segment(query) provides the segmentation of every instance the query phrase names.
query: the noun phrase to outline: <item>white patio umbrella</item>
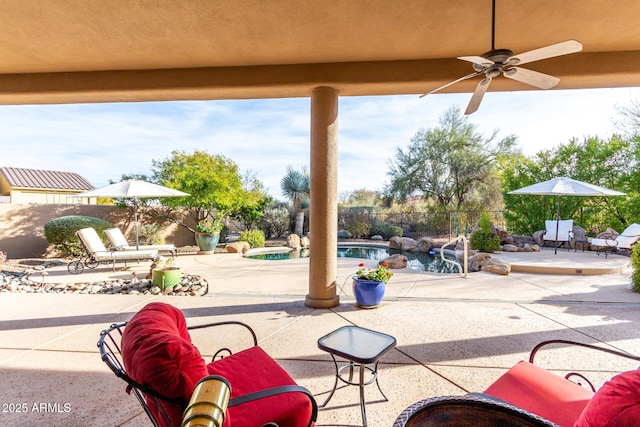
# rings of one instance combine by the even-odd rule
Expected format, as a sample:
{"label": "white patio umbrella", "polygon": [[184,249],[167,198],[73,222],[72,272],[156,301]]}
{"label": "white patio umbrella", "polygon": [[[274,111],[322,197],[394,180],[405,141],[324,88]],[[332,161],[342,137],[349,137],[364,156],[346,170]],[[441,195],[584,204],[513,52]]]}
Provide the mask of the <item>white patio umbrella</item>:
{"label": "white patio umbrella", "polygon": [[138,249],[139,243],[137,213],[138,204],[140,198],[150,198],[177,197],[188,196],[189,194],[184,192],[141,180],[131,179],[112,184],[96,189],[77,194],[75,197],[93,197],[116,198],[127,198],[132,199],[134,212],[134,223],[136,238],[136,249]]}
{"label": "white patio umbrella", "polygon": [[[508,194],[537,195],[546,195],[557,196],[557,212],[556,237],[558,232],[561,208],[561,196],[617,196],[626,195],[624,193],[599,186],[565,177],[556,177],[549,180],[541,182],[509,192]],[[557,244],[554,252],[557,253]]]}

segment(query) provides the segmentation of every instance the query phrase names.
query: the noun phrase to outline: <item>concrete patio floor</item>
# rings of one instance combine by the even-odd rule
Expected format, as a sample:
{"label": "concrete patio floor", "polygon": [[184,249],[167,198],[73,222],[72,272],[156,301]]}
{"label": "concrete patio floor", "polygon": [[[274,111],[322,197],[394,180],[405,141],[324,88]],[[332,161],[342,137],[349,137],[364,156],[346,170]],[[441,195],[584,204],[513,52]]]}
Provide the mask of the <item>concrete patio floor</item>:
{"label": "concrete patio floor", "polygon": [[[229,254],[179,256],[178,261],[185,272],[204,276],[210,284],[207,297],[181,297],[132,295],[24,294],[3,293],[0,297],[0,372],[3,380],[0,389],[0,425],[13,426],[49,425],[64,426],[146,426],[151,425],[134,398],[126,394],[124,383],[115,377],[100,359],[96,345],[101,330],[116,322],[128,320],[135,312],[151,301],[165,301],[183,309],[189,324],[240,319],[255,329],[261,346],[283,366],[297,382],[311,390],[319,404],[323,402],[334,383],[334,368],[329,355],[317,349],[317,338],[341,326],[352,324],[394,335],[398,346],[381,360],[378,381],[390,401],[384,401],[374,384],[365,388],[369,426],[391,426],[398,414],[410,404],[428,397],[482,391],[517,361],[528,358],[528,352],[541,340],[560,338],[600,344],[640,355],[640,294],[630,292],[629,258],[588,253],[544,250],[538,254],[495,254],[513,263],[515,271],[508,276],[472,272],[468,278],[411,271],[397,271],[387,287],[384,303],[377,309],[358,309],[353,303],[350,278],[361,260],[339,258],[337,281],[342,304],[332,309],[313,309],[303,305],[308,289],[308,259],[260,261]],[[558,371],[587,369],[599,385],[619,371],[638,368],[635,364],[584,350],[560,348],[541,352],[539,364]],[[362,424],[357,387],[341,386],[327,407],[320,410],[317,426],[354,426]],[[148,271],[148,262],[113,272],[106,266],[73,277],[62,267],[47,268],[46,282],[79,282],[131,277],[131,271]],[[217,336],[202,330],[193,333],[194,341],[205,357],[232,340],[243,346],[240,336]],[[527,273],[527,266],[566,267],[575,271],[595,267],[608,274],[570,275]]]}

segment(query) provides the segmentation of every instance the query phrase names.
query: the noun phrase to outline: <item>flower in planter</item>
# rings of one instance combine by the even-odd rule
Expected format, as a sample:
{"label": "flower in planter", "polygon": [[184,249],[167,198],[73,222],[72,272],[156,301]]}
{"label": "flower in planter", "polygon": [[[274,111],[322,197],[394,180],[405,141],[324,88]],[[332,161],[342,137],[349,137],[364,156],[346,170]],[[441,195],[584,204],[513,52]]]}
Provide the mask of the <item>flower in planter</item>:
{"label": "flower in planter", "polygon": [[153,267],[153,269],[162,271],[173,270],[179,270],[180,268],[179,266],[175,264],[175,262],[174,258],[168,258],[160,256],[155,262],[155,267]]}
{"label": "flower in planter", "polygon": [[196,227],[196,231],[202,233],[213,235],[217,234],[223,229],[224,225],[221,217],[217,217],[211,220],[203,220],[199,221]]}
{"label": "flower in planter", "polygon": [[386,284],[393,275],[388,266],[389,266],[387,262],[379,263],[376,269],[370,269],[365,267],[364,263],[359,263],[359,268],[356,273],[356,277],[359,279],[376,281],[380,282],[384,282]]}

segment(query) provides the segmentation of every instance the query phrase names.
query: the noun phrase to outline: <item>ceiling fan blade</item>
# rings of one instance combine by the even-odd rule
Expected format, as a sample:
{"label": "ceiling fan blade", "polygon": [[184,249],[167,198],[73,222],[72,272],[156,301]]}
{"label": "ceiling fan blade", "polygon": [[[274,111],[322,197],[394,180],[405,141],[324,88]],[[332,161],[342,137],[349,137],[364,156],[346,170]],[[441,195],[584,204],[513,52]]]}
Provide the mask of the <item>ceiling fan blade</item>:
{"label": "ceiling fan blade", "polygon": [[432,94],[440,90],[457,83],[474,77],[482,73],[478,72],[475,72],[464,76],[458,79],[441,86],[428,92],[421,95],[420,98],[421,98],[427,95]]}
{"label": "ceiling fan blade", "polygon": [[581,43],[575,40],[569,40],[567,41],[551,45],[512,56],[507,60],[507,64],[514,65],[520,65],[531,62],[545,59],[577,52],[581,51],[583,47]]}
{"label": "ceiling fan blade", "polygon": [[489,66],[495,64],[495,62],[481,56],[464,56],[460,57],[456,57],[458,59],[474,63],[483,66]]}
{"label": "ceiling fan blade", "polygon": [[511,79],[542,89],[549,89],[555,86],[559,83],[560,79],[550,75],[527,69],[518,67],[512,67],[504,72],[504,76]]}
{"label": "ceiling fan blade", "polygon": [[486,78],[482,80],[478,83],[470,101],[464,114],[467,115],[474,113],[478,109],[484,95],[487,90],[492,79],[490,77],[486,77]]}

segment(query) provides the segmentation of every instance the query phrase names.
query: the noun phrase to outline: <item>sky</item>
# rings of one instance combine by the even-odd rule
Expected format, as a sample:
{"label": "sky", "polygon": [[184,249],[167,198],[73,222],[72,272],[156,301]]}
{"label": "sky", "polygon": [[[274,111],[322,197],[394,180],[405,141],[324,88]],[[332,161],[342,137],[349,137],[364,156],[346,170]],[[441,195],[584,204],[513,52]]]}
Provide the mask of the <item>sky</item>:
{"label": "sky", "polygon": [[[310,166],[310,98],[288,99],[131,103],[0,106],[0,167],[16,167],[78,172],[96,188],[121,179],[122,174],[151,174],[153,160],[166,160],[174,149],[192,153],[196,149],[226,156],[238,165],[241,173],[251,172],[262,182],[269,193],[278,200],[285,200],[280,190],[280,182],[289,166],[298,169]],[[434,94],[423,98],[413,95],[366,97],[340,97],[339,102],[338,144],[339,166],[338,191],[341,196],[358,189],[381,191],[388,182],[387,165],[398,147],[405,149],[414,135],[421,129],[436,128],[445,111],[453,105],[464,111],[472,94]],[[640,88],[566,90],[507,92],[487,92],[478,111],[467,117],[486,138],[498,129],[498,138],[516,134],[520,148],[527,156],[568,142],[573,138],[583,139],[590,136],[609,137],[615,132],[616,106],[629,104],[631,100],[640,98]]]}

